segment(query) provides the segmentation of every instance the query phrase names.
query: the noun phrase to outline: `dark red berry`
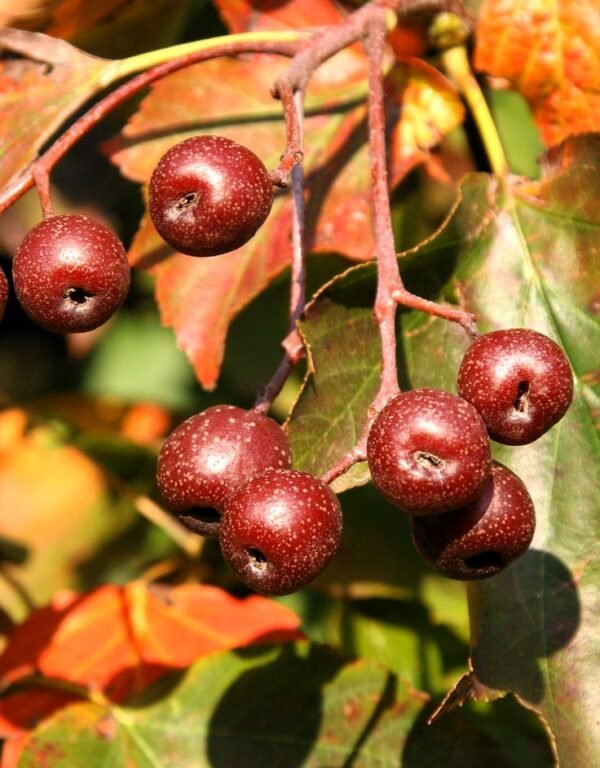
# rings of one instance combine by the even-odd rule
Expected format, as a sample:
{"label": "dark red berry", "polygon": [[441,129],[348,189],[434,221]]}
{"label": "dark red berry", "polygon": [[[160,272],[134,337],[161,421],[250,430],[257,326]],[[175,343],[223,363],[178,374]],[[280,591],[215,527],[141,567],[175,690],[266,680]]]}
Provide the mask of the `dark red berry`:
{"label": "dark red berry", "polygon": [[280,426],[267,416],[231,405],[222,405],[212,407],[187,419],[170,434],[163,445],[158,458],[157,477],[158,487],[168,506],[188,528],[203,535],[218,536],[220,515],[227,500],[238,487],[255,475],[269,468],[290,468],[291,458],[287,437]]}
{"label": "dark red berry", "polygon": [[377,416],[370,431],[367,446],[367,457],[372,478],[375,485],[393,504],[410,513],[427,515],[445,512],[464,505],[478,496],[491,472],[492,461],[489,441],[485,426],[477,411],[466,401],[450,393],[434,389],[422,388],[401,393],[390,401]]}
{"label": "dark red berry", "polygon": [[103,324],[125,300],[130,284],[130,270],[124,247],[115,234],[101,223],[82,215],[61,215],[45,218],[28,233],[18,248],[13,263],[13,276],[16,295],[23,308],[34,321],[48,330],[60,333],[89,331]]}
{"label": "dark red berry", "polygon": [[221,523],[220,542],[223,557],[249,588],[267,595],[283,595],[298,590],[314,579],[332,559],[339,546],[342,530],[342,516],[339,501],[329,487],[317,478],[307,473],[289,469],[285,470],[269,470],[253,478],[238,490],[226,504]]}
{"label": "dark red berry", "polygon": [[469,505],[444,515],[425,517],[411,516],[411,527],[414,544],[422,556],[435,568],[447,577],[462,580],[471,580],[487,578],[497,574],[529,548],[535,529],[535,514],[532,500],[523,482],[512,472],[502,465],[496,463],[480,497]]}
{"label": "dark red berry", "polygon": [[492,439],[508,445],[523,445],[538,439],[563,417],[573,398],[573,376],[567,357],[559,346],[547,336],[529,329],[518,328],[491,332],[483,335],[472,344],[465,354],[458,373],[458,392],[480,412]]}
{"label": "dark red berry", "polygon": [[9,292],[9,288],[7,279],[5,274],[0,268],[0,320],[3,318],[7,303],[8,299]]}
{"label": "dark red berry", "polygon": [[267,170],[259,158],[250,150],[226,138],[218,136],[197,136],[180,142],[167,151],[159,161],[151,177],[149,191],[149,212],[156,229],[166,242],[181,253],[194,256],[212,256],[231,251],[245,244],[262,225],[270,212],[273,200],[273,185]]}

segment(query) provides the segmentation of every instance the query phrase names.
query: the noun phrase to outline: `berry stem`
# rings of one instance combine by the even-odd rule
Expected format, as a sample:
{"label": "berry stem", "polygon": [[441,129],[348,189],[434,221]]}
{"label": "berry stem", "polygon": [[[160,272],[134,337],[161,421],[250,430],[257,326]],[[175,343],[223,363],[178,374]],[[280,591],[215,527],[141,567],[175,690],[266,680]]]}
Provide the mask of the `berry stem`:
{"label": "berry stem", "polygon": [[288,43],[295,44],[307,36],[307,30],[297,30],[257,31],[225,35],[189,42],[154,50],[110,62],[100,77],[99,84],[100,89],[111,86],[119,80],[130,77],[175,59],[180,59],[186,56],[195,56],[203,52],[208,53],[225,45],[238,45],[243,48],[257,44],[276,45]]}
{"label": "berry stem", "polygon": [[[271,380],[258,395],[254,408],[259,412],[266,413],[281,390],[294,367],[302,355],[302,347],[298,339],[297,323],[304,309],[306,298],[306,259],[304,237],[305,218],[304,177],[302,165],[298,163],[291,168],[292,186],[292,257],[290,310],[287,336],[283,343],[284,355],[282,360]],[[285,89],[285,99],[290,95],[294,117],[290,120],[286,118],[286,127],[293,135],[288,134],[288,148],[293,140],[301,157],[303,153],[303,141],[302,130],[304,114],[304,92],[298,91],[294,94]]]}
{"label": "berry stem", "polygon": [[396,358],[396,342],[395,319],[397,305],[393,294],[404,290],[398,266],[393,233],[389,196],[386,144],[384,95],[382,71],[386,27],[384,15],[380,14],[373,17],[370,25],[368,42],[369,64],[369,100],[368,123],[372,188],[373,186],[372,203],[374,222],[374,233],[378,273],[374,315],[379,327],[382,350],[382,368],[380,389],[373,404],[373,409],[378,410],[385,405],[388,399],[399,392]]}
{"label": "berry stem", "polygon": [[134,501],[134,505],[137,511],[144,517],[155,525],[162,529],[165,534],[192,560],[196,560],[199,556],[204,543],[204,539],[190,532],[151,499],[145,496],[139,496]]}
{"label": "berry stem", "polygon": [[[182,68],[217,57],[245,53],[264,53],[288,56],[293,56],[297,50],[298,44],[293,42],[251,41],[245,39],[240,42],[227,42],[220,45],[193,51],[178,58],[169,60],[138,75],[117,88],[93,106],[64,132],[50,148],[42,155],[12,184],[4,188],[0,194],[0,214],[34,186],[34,174],[39,178],[50,174],[53,168],[80,138],[101,121],[114,109],[155,81]],[[49,202],[41,198],[43,210]]]}
{"label": "berry stem", "polygon": [[509,171],[508,165],[495,123],[478,82],[471,69],[466,48],[462,45],[456,45],[441,52],[441,59],[447,73],[450,78],[460,91],[468,105],[473,117],[486,150],[492,171],[499,176],[506,176]]}

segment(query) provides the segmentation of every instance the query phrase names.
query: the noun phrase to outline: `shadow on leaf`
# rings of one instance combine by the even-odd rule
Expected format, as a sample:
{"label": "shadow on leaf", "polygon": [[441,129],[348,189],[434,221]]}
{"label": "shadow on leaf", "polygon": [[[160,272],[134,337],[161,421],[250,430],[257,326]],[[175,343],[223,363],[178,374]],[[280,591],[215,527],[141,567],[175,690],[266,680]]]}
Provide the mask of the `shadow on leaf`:
{"label": "shadow on leaf", "polygon": [[581,610],[577,586],[573,575],[561,560],[548,552],[532,549],[502,574],[486,583],[469,585],[469,599],[473,615],[473,645],[472,658],[475,675],[485,686],[504,691],[511,691],[534,703],[540,702],[546,693],[541,661],[568,645],[575,635],[580,624]]}

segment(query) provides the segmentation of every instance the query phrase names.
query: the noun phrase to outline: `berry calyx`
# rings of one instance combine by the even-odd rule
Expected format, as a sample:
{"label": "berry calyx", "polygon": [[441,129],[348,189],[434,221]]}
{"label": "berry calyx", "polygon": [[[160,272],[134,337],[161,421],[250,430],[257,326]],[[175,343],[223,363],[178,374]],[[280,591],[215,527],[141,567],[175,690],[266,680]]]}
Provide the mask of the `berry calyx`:
{"label": "berry calyx", "polygon": [[510,445],[524,445],[538,439],[563,417],[573,398],[573,377],[569,361],[560,347],[548,337],[531,329],[517,328],[490,332],[479,337],[466,352],[459,369],[457,385],[459,394],[471,403],[481,414],[491,437],[498,442]]}
{"label": "berry calyx", "polygon": [[251,150],[224,137],[205,135],[190,138],[175,145],[162,156],[152,174],[149,189],[149,213],[155,227],[164,240],[181,253],[194,256],[213,256],[231,251],[244,245],[262,225],[270,212],[273,200],[273,185],[268,172],[262,162]]}
{"label": "berry calyx", "polygon": [[125,300],[130,284],[130,269],[124,248],[118,237],[104,225],[84,215],[61,215],[45,218],[27,234],[17,250],[13,263],[14,290],[25,312],[37,323],[48,330],[59,333],[90,331],[106,322]]}
{"label": "berry calyx", "polygon": [[411,529],[413,541],[417,550],[434,568],[449,578],[460,580],[472,580],[488,578],[497,574],[529,548],[535,529],[535,514],[533,502],[523,482],[509,469],[498,463],[494,463],[492,475],[488,480],[480,497],[469,505],[444,515],[428,517],[411,517]]}
{"label": "berry calyx", "polygon": [[223,513],[219,540],[223,557],[249,588],[266,595],[282,595],[296,591],[314,579],[328,564],[339,547],[342,531],[342,516],[339,501],[329,487],[319,479],[307,473],[289,469],[285,470],[269,470],[251,479],[230,498]]}
{"label": "berry calyx", "polygon": [[187,528],[202,535],[217,536],[222,511],[226,502],[238,487],[255,475],[269,468],[290,468],[291,458],[287,436],[277,423],[265,415],[230,405],[218,405],[208,409],[187,419],[168,436],[159,453],[157,469],[157,482],[159,490],[168,506]]}
{"label": "berry calyx", "polygon": [[0,270],[0,320],[2,320],[5,312],[8,299],[9,292],[9,288],[8,281],[4,272],[1,268]]}
{"label": "berry calyx", "polygon": [[422,388],[404,392],[391,399],[377,416],[370,430],[367,445],[367,457],[373,482],[382,494],[398,507],[409,513],[421,515],[444,513],[468,503],[478,496],[491,472],[492,462],[489,440],[485,425],[477,412],[469,403],[453,394],[436,389]]}

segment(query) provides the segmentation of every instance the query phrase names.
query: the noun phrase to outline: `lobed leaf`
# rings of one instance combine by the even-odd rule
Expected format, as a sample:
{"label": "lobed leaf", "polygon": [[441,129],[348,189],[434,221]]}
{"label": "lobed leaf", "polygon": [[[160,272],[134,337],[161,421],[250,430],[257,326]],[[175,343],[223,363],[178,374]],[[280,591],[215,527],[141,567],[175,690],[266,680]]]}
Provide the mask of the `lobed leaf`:
{"label": "lobed leaf", "polygon": [[[538,522],[533,548],[500,576],[469,588],[473,617],[473,672],[484,687],[514,691],[546,720],[555,740],[562,767],[591,765],[599,748],[594,719],[599,703],[597,615],[600,607],[597,589],[600,468],[598,350],[600,346],[600,263],[596,255],[600,228],[600,136],[591,134],[574,138],[547,153],[540,182],[472,175],[461,184],[461,197],[449,221],[436,236],[404,257],[404,273],[410,288],[424,295],[457,301],[478,314],[481,330],[520,326],[536,328],[557,340],[565,348],[575,372],[575,401],[564,420],[531,446],[513,448],[496,446],[495,455],[520,475],[534,499]],[[453,325],[410,312],[398,318],[403,340],[399,352],[404,385],[455,389],[456,370],[468,343],[464,333]],[[332,283],[339,305],[356,307],[356,288],[362,273],[366,292],[370,267],[360,267]],[[366,322],[368,308],[356,310],[364,321],[361,342],[352,346],[353,366],[368,370],[370,357],[363,351],[378,343],[376,328]],[[351,430],[357,417],[345,409],[350,390],[341,385],[330,395],[329,414]],[[310,405],[312,379],[308,381],[295,414],[327,420],[328,412]],[[311,352],[313,356],[340,341],[335,331],[321,336]],[[327,291],[312,311],[320,310],[319,323],[340,310],[329,306]],[[327,449],[327,439],[322,447],[317,429],[311,437],[321,452]],[[310,454],[309,440],[302,450]]]}
{"label": "lobed leaf", "polygon": [[475,67],[497,78],[505,78],[519,90],[531,105],[546,145],[556,144],[571,134],[596,129],[600,118],[600,9],[594,0],[571,0],[550,4],[543,0],[486,0],[482,4],[476,32]]}

